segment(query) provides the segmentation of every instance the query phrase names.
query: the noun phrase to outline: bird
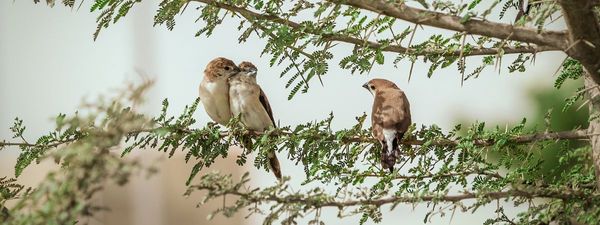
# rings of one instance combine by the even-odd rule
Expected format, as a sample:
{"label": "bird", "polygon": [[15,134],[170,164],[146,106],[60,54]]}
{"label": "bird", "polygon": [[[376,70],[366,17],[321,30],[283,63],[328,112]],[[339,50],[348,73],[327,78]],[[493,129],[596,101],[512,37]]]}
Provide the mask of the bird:
{"label": "bird", "polygon": [[229,103],[229,85],[228,80],[231,76],[240,72],[240,69],[233,61],[223,57],[217,57],[208,63],[204,71],[204,76],[199,86],[199,96],[206,112],[213,121],[224,126],[228,123],[232,116]]}
{"label": "bird", "polygon": [[525,1],[527,0],[519,0],[516,4],[517,9],[518,7],[518,12],[514,22],[518,22],[521,18],[525,16],[529,16],[530,11],[531,13],[532,8],[538,8],[540,7],[542,3],[540,2],[532,2],[531,0]]}
{"label": "bird", "polygon": [[400,155],[399,143],[412,123],[411,118],[410,105],[406,94],[394,83],[385,79],[373,79],[361,86],[367,89],[373,95],[374,99],[371,118],[372,126],[372,134],[374,138],[378,140],[382,147],[381,154],[381,164],[384,169],[389,169],[392,174],[396,161]]}
{"label": "bird", "polygon": [[[260,86],[256,83],[257,67],[250,62],[244,61],[237,66],[241,69],[241,72],[233,76],[229,80],[229,94],[231,111],[233,116],[239,116],[241,121],[249,130],[261,132],[266,130],[270,127],[275,127],[275,123],[272,110],[266,95]],[[271,150],[267,154],[270,169],[278,180],[282,179],[281,167],[275,152]],[[251,146],[252,142],[249,140],[242,144],[247,147]]]}

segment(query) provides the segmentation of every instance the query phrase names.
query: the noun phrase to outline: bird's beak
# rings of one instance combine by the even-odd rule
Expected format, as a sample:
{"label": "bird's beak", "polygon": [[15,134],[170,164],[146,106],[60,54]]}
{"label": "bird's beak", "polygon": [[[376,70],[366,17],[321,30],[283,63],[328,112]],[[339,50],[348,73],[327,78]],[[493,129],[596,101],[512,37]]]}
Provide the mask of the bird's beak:
{"label": "bird's beak", "polygon": [[364,88],[370,91],[369,86],[368,88],[368,83],[365,83],[361,86]]}
{"label": "bird's beak", "polygon": [[257,75],[257,71],[255,70],[253,70],[249,72],[248,71],[248,75],[252,76],[256,76]]}

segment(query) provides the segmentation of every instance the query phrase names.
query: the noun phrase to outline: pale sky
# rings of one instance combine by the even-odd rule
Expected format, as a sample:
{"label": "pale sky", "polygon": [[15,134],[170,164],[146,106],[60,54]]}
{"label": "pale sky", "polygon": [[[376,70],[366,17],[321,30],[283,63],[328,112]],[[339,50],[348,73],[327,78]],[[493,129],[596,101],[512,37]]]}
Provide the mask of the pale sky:
{"label": "pale sky", "polygon": [[[453,128],[458,115],[481,121],[505,121],[518,122],[524,117],[533,116],[530,104],[524,96],[527,88],[551,88],[555,79],[552,75],[564,58],[563,53],[544,53],[537,56],[536,64],[529,67],[528,72],[508,74],[506,67],[499,72],[489,66],[478,79],[471,79],[460,87],[460,77],[455,64],[444,70],[438,70],[431,79],[426,77],[428,65],[416,64],[411,82],[407,82],[409,63],[403,62],[397,69],[390,63],[394,56],[388,54],[385,65],[377,66],[367,75],[351,74],[337,66],[340,58],[350,53],[352,47],[342,44],[334,50],[335,59],[331,61],[329,73],[323,77],[324,87],[314,80],[308,94],[299,94],[291,101],[286,100],[290,90],[284,89],[287,79],[278,77],[285,65],[269,68],[269,56],[259,57],[265,42],[253,36],[247,43],[238,44],[237,20],[229,19],[209,38],[193,36],[202,24],[195,24],[196,14],[192,3],[185,14],[177,17],[177,25],[172,32],[163,27],[152,27],[156,3],[145,3],[135,7],[128,16],[102,32],[97,41],[93,42],[92,35],[96,27],[96,13],[90,14],[85,3],[80,11],[68,9],[61,6],[50,8],[43,4],[34,5],[31,1],[1,1],[0,6],[0,101],[2,108],[0,115],[0,139],[9,139],[11,135],[9,129],[15,117],[23,119],[28,126],[28,137],[32,139],[54,128],[52,118],[58,113],[74,113],[83,98],[109,93],[122,85],[125,81],[137,79],[136,71],[140,71],[156,79],[156,85],[148,97],[148,104],[144,109],[150,113],[158,112],[162,98],[168,98],[171,104],[170,113],[177,114],[197,97],[197,87],[202,77],[203,66],[214,57],[223,56],[238,62],[245,60],[254,62],[259,69],[258,81],[269,97],[276,119],[283,125],[293,125],[326,118],[331,111],[335,113],[334,130],[349,127],[355,123],[354,117],[370,112],[372,96],[360,86],[371,78],[384,78],[396,82],[406,93],[410,100],[413,122],[419,125],[437,124],[445,130]],[[425,213],[418,208],[412,214],[410,205],[385,216],[382,224],[397,224],[398,218],[409,224],[421,224]],[[301,167],[284,161],[284,168],[289,169],[287,173],[303,177]],[[480,222],[486,213],[478,216],[456,215],[452,224],[460,224],[465,217]],[[15,158],[19,152],[15,149],[0,151],[0,158]],[[200,126],[210,120],[201,107],[196,114]],[[418,31],[416,39],[426,37],[440,30],[427,29]],[[435,220],[430,224],[449,224],[449,217]],[[263,181],[273,182],[263,176],[254,180],[258,186]],[[334,213],[326,217],[330,224],[337,220]],[[8,171],[0,171],[0,176],[11,175]],[[503,65],[508,65],[511,58],[505,58]],[[260,219],[253,219],[254,224],[259,223]],[[3,165],[0,169],[11,168]]]}

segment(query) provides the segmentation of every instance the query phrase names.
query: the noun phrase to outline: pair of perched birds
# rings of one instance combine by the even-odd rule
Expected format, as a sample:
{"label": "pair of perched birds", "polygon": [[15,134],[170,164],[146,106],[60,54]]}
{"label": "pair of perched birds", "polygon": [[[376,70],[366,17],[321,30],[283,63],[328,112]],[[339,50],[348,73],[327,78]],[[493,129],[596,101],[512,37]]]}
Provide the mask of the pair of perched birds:
{"label": "pair of perched birds", "polygon": [[[257,68],[251,63],[245,61],[238,65],[226,58],[218,57],[209,62],[204,72],[204,77],[199,87],[200,99],[206,112],[212,120],[222,125],[227,124],[232,117],[239,117],[241,122],[250,130],[261,132],[275,126],[273,114],[266,94],[256,82]],[[372,135],[382,144],[381,159],[382,168],[392,171],[395,164],[400,155],[399,143],[411,124],[410,106],[406,95],[393,82],[383,79],[373,79],[363,85],[374,97],[371,119],[372,119]],[[270,169],[280,181],[282,176],[280,164],[275,154],[272,150],[268,155]]]}

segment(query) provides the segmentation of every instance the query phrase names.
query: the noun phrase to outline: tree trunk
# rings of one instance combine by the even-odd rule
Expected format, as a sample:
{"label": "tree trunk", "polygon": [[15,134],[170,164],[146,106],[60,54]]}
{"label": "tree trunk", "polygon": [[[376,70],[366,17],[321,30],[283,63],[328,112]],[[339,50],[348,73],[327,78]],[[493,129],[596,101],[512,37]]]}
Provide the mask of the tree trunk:
{"label": "tree trunk", "polygon": [[[589,73],[586,72],[584,79],[585,89],[589,91],[587,91],[586,96],[589,101],[589,109],[590,119],[595,115],[600,114],[600,88],[595,82],[592,78]],[[590,143],[592,148],[592,157],[595,168],[596,184],[599,191],[600,189],[600,135],[591,135],[590,139]],[[600,134],[600,119],[595,119],[590,121],[588,129],[589,134]]]}
{"label": "tree trunk", "polygon": [[[597,0],[560,0],[559,2],[562,8],[564,18],[569,31],[569,38],[570,46],[566,49],[566,53],[571,57],[577,60],[586,68],[588,76],[594,80],[596,84],[600,84],[600,52],[597,47],[600,46],[600,22],[593,8],[599,4]],[[592,96],[596,96],[598,89],[593,92],[589,92]]]}

